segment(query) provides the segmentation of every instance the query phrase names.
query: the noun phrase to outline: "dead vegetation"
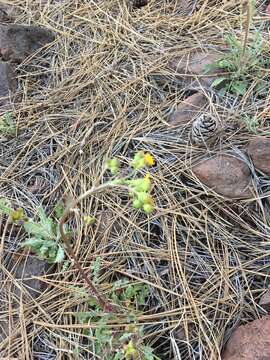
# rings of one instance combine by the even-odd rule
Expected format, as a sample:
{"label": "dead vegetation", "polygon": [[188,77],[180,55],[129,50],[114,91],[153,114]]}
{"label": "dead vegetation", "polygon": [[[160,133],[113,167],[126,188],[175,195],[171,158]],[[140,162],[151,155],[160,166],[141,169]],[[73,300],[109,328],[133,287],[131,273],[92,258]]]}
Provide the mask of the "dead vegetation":
{"label": "dead vegetation", "polygon": [[[86,227],[78,213],[70,222],[73,233],[73,249],[84,269],[91,272],[95,257],[101,257],[100,291],[106,296],[114,281],[124,278],[149,285],[150,293],[136,320],[144,329],[144,343],[155,349],[155,355],[163,359],[220,359],[223,348],[235,327],[259,317],[266,312],[259,306],[259,300],[269,282],[270,256],[269,178],[262,174],[259,180],[253,168],[253,196],[246,200],[229,200],[213,192],[200,183],[190,168],[204,157],[237,149],[242,155],[249,141],[257,135],[250,133],[241,118],[246,114],[259,120],[257,133],[262,136],[269,135],[269,90],[256,98],[251,91],[240,97],[227,94],[215,102],[215,95],[203,89],[210,100],[209,109],[225,127],[211,147],[192,145],[186,131],[187,125],[177,128],[168,127],[168,116],[191,92],[168,66],[169,62],[191,50],[225,51],[224,34],[232,32],[241,35],[241,24],[245,18],[246,1],[219,1],[203,0],[184,2],[173,0],[151,0],[148,5],[134,9],[129,1],[119,0],[31,1],[11,0],[16,9],[16,23],[40,25],[55,33],[56,40],[17,66],[21,100],[14,104],[13,117],[16,124],[16,134],[0,142],[0,194],[24,209],[29,216],[36,215],[38,206],[42,205],[48,214],[69,195],[76,197],[94,184],[104,182],[107,175],[102,172],[106,159],[116,156],[124,163],[139,149],[154,155],[156,166],[150,171],[154,184],[155,212],[148,217],[130,206],[126,194],[119,190],[84,199],[80,213],[97,218],[95,225]],[[0,344],[0,353],[3,358],[34,359],[90,359],[95,358],[83,330],[90,325],[78,323],[73,313],[87,311],[86,299],[78,297],[71,286],[83,288],[84,284],[74,266],[55,268],[53,273],[38,277],[47,287],[37,298],[16,277],[7,265],[14,257],[24,258],[26,254],[20,255],[19,244],[25,238],[22,230],[1,219],[1,302],[0,317],[9,335]],[[265,3],[259,2],[252,22],[268,40],[268,18],[261,13]],[[128,320],[120,315],[118,324],[111,327],[124,326]],[[12,287],[21,288],[21,292],[11,291]]]}

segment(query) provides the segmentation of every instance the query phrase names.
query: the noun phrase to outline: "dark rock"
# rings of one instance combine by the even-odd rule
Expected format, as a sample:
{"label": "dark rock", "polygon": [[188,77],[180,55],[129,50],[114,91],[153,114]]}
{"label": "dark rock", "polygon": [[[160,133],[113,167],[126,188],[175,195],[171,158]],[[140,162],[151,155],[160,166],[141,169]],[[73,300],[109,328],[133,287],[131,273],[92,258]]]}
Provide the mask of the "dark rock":
{"label": "dark rock", "polygon": [[249,198],[252,194],[249,186],[251,182],[251,173],[247,164],[238,158],[225,154],[221,154],[209,159],[205,160],[192,168],[193,172],[200,181],[207,186],[215,191],[219,194],[229,198]]}
{"label": "dark rock", "polygon": [[53,41],[55,36],[49,31],[39,27],[35,26],[13,25],[0,25],[0,54],[5,61],[21,62],[38,49]]}
{"label": "dark rock", "polygon": [[0,273],[1,283],[4,284],[4,288],[0,293],[0,341],[3,341],[9,334],[9,325],[10,317],[9,313],[10,309],[13,309],[12,322],[18,321],[18,313],[13,311],[20,308],[20,299],[22,298],[23,303],[31,302],[31,298],[37,298],[47,289],[47,284],[40,279],[41,277],[54,271],[54,265],[50,265],[45,261],[31,255],[25,256],[12,254],[8,262],[7,258],[9,254],[6,254],[5,259],[3,263],[10,276],[3,272]]}
{"label": "dark rock", "polygon": [[198,92],[190,96],[181,102],[177,108],[169,117],[168,121],[171,126],[178,126],[186,124],[190,122],[201,110],[208,101],[207,97],[202,93]]}
{"label": "dark rock", "polygon": [[253,321],[246,325],[237,327],[232,334],[227,344],[223,355],[222,360],[270,360],[270,316],[266,316],[261,319]]}
{"label": "dark rock", "polygon": [[[49,264],[46,260],[39,259],[37,256],[29,255],[25,257],[19,257],[17,261],[14,257],[13,257],[7,266],[7,268],[20,285],[34,298],[37,298],[47,287],[46,283],[41,280],[35,277],[41,277],[49,273],[52,273],[54,266]],[[14,293],[18,296],[20,296],[20,291],[19,287],[15,287]]]}
{"label": "dark rock", "polygon": [[3,105],[7,104],[9,101],[9,95],[16,90],[17,84],[14,68],[15,67],[7,63],[3,62],[0,61],[0,106]]}
{"label": "dark rock", "polygon": [[145,6],[148,4],[148,0],[133,0],[132,5],[134,6],[132,7],[139,8]]}
{"label": "dark rock", "polygon": [[270,174],[270,138],[262,137],[256,137],[255,139],[251,140],[247,148],[247,152],[251,159],[253,163],[255,168],[267,174]]}
{"label": "dark rock", "polygon": [[259,304],[259,305],[269,313],[270,313],[270,289],[268,289],[261,298]]}
{"label": "dark rock", "polygon": [[204,87],[209,88],[213,82],[216,78],[215,74],[222,73],[222,69],[214,67],[206,73],[205,72],[206,67],[213,64],[222,58],[224,56],[220,53],[214,52],[209,53],[201,52],[191,52],[190,54],[185,54],[181,57],[177,57],[171,60],[168,64],[171,69],[175,71],[177,76],[183,80],[186,84],[190,86],[197,87],[203,86]]}

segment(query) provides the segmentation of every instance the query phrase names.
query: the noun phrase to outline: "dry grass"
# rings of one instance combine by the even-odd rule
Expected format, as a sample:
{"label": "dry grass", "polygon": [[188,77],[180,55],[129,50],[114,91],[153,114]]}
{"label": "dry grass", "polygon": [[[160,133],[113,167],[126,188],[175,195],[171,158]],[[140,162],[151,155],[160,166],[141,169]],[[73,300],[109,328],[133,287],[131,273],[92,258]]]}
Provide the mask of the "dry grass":
{"label": "dry grass", "polygon": [[[268,283],[270,265],[269,207],[263,198],[268,196],[270,183],[267,179],[257,185],[258,193],[265,192],[251,201],[228,201],[203,189],[189,171],[190,164],[207,154],[237,147],[242,150],[251,136],[243,126],[224,131],[215,146],[210,149],[190,146],[184,129],[170,130],[166,124],[168,112],[184,98],[186,91],[167,66],[169,59],[194,48],[222,49],[224,45],[222,34],[231,31],[240,32],[241,1],[190,1],[190,8],[180,6],[181,1],[152,0],[148,7],[133,11],[126,0],[96,1],[92,0],[58,1],[50,0],[14,1],[19,10],[18,23],[38,24],[54,31],[58,37],[54,43],[19,66],[18,70],[22,102],[17,104],[14,114],[17,126],[17,137],[1,144],[0,174],[1,194],[22,207],[32,216],[36,213],[37,206],[42,204],[49,215],[57,201],[69,194],[78,195],[95,183],[107,180],[101,176],[104,160],[117,155],[124,163],[139,149],[147,150],[154,155],[158,165],[152,171],[157,210],[150,218],[132,209],[125,194],[119,192],[102,194],[83,201],[82,212],[97,217],[97,225],[85,228],[79,215],[71,224],[74,230],[74,249],[82,265],[88,270],[97,254],[102,260],[102,284],[100,289],[106,293],[106,283],[125,276],[131,280],[144,282],[150,286],[151,292],[143,313],[137,321],[146,328],[145,343],[150,344],[161,359],[219,359],[223,347],[234,327],[258,317],[264,313],[257,303]],[[0,353],[3,358],[34,359],[75,359],[74,350],[79,343],[81,347],[81,359],[92,359],[90,348],[83,344],[83,325],[78,324],[70,313],[87,309],[84,301],[75,297],[69,285],[84,285],[77,272],[72,268],[61,273],[61,266],[55,273],[42,278],[50,287],[35,301],[24,288],[24,297],[16,298],[9,290],[9,284],[17,282],[6,269],[6,263],[24,236],[21,232],[8,231],[6,224],[2,224],[3,232],[1,242],[6,254],[1,263],[1,270],[7,279],[2,281],[1,299],[10,307],[0,314],[2,319],[9,319],[10,336],[0,344]],[[260,121],[260,134],[269,133],[269,92],[261,102],[248,96],[241,100],[225,99],[213,104],[214,110],[223,123],[231,124],[244,113],[256,114]],[[256,26],[265,25],[266,18],[257,13],[254,21]],[[191,14],[195,4],[198,9]],[[38,188],[33,192],[33,184]]]}

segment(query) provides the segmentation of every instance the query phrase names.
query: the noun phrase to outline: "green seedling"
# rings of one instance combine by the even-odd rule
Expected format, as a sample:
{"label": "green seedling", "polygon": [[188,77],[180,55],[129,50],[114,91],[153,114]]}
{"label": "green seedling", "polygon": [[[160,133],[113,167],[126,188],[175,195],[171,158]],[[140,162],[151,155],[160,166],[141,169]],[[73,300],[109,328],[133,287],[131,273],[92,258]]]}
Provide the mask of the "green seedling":
{"label": "green seedling", "polygon": [[[21,245],[29,248],[40,257],[46,259],[51,263],[59,263],[64,261],[66,251],[68,257],[72,260],[74,264],[87,286],[88,293],[92,296],[103,311],[113,313],[118,312],[118,309],[104,298],[99,292],[95,285],[96,275],[92,281],[82,267],[76,256],[70,243],[71,238],[67,228],[66,222],[70,216],[76,212],[79,213],[78,205],[85,199],[97,193],[104,192],[109,189],[120,187],[128,192],[132,199],[134,208],[143,210],[146,214],[150,214],[154,209],[154,202],[151,193],[151,182],[149,173],[143,177],[137,176],[139,171],[145,167],[153,166],[156,162],[150,153],[137,152],[130,164],[134,171],[128,177],[116,177],[101,185],[92,187],[76,199],[68,201],[64,208],[59,204],[56,205],[55,210],[56,221],[46,215],[42,208],[38,208],[39,221],[26,217],[22,209],[13,210],[5,199],[0,199],[0,211],[9,217],[11,221],[22,224],[29,236],[29,238]],[[107,168],[114,176],[118,173],[120,166],[118,159],[112,159],[107,162]],[[86,225],[90,225],[94,223],[95,219],[89,215],[84,215],[83,220]]]}
{"label": "green seedling", "polygon": [[245,123],[247,130],[251,133],[252,133],[256,134],[258,130],[259,124],[258,118],[249,116],[250,115],[245,114],[243,117],[243,122]]}
{"label": "green seedling", "polygon": [[[83,324],[90,324],[94,326],[85,330],[84,334],[90,336],[89,345],[94,355],[105,360],[134,360],[138,359],[149,360],[159,360],[153,353],[153,349],[149,346],[143,344],[144,331],[143,326],[136,325],[136,311],[138,314],[138,308],[145,303],[146,298],[149,294],[149,290],[146,285],[138,283],[134,284],[125,279],[114,283],[108,296],[112,300],[116,303],[121,304],[125,307],[129,303],[129,309],[127,315],[127,324],[118,327],[114,330],[112,324],[120,321],[119,317],[114,314],[105,314],[95,302],[91,299],[87,301],[90,311],[73,314]],[[96,266],[95,264],[94,271]]]}
{"label": "green seedling", "polygon": [[59,226],[51,218],[46,216],[45,211],[41,208],[38,209],[39,220],[35,221],[35,220],[27,217],[24,212],[21,208],[14,210],[10,205],[5,199],[0,199],[0,213],[7,215],[12,222],[22,224],[29,237],[27,240],[22,243],[22,247],[27,247],[39,257],[46,260],[50,263],[58,263],[64,261],[64,250],[60,243],[61,234],[60,236]]}
{"label": "green seedling", "polygon": [[0,135],[7,136],[14,136],[16,133],[16,127],[11,113],[5,113],[4,115],[0,117]]}
{"label": "green seedling", "polygon": [[264,40],[260,33],[256,30],[254,34],[252,42],[246,44],[244,57],[242,56],[243,52],[243,44],[240,42],[235,34],[230,34],[225,37],[225,41],[229,47],[228,53],[218,61],[205,68],[206,72],[213,68],[222,69],[223,72],[227,72],[229,75],[216,78],[212,84],[212,87],[219,87],[221,88],[220,92],[223,93],[227,91],[240,96],[245,95],[255,77],[258,82],[255,91],[259,94],[265,87],[265,82],[263,79],[263,69],[268,65],[269,61],[263,54],[264,44]]}

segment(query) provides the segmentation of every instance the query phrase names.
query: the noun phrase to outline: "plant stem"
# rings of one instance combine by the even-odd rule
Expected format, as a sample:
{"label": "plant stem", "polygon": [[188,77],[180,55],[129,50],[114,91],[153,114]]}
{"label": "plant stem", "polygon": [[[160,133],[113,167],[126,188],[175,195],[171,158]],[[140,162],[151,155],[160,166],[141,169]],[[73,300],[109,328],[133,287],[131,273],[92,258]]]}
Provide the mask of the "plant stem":
{"label": "plant stem", "polygon": [[248,0],[247,7],[247,15],[245,27],[244,42],[242,47],[242,51],[240,57],[240,68],[242,71],[243,65],[243,64],[245,61],[244,59],[247,46],[249,32],[251,20],[252,11],[251,10],[252,5],[251,4],[251,0]]}
{"label": "plant stem", "polygon": [[69,239],[65,233],[64,226],[66,222],[78,204],[82,201],[89,196],[113,186],[115,186],[111,181],[102,185],[95,187],[93,187],[74,200],[69,204],[67,206],[60,220],[59,226],[60,228],[61,239],[64,245],[67,254],[73,261],[75,266],[87,285],[88,290],[91,296],[94,296],[97,300],[102,309],[106,312],[112,312],[116,313],[120,310],[114,306],[107,301],[99,292],[89,277],[80,264],[75,255],[72,248],[69,243]]}

